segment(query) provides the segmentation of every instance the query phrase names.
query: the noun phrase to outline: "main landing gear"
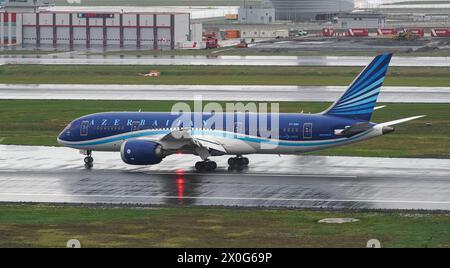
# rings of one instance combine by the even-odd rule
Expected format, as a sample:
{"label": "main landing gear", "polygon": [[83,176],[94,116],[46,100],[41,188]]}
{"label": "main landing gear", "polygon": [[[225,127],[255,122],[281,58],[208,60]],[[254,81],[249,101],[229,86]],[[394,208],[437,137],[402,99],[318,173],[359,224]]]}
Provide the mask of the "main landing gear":
{"label": "main landing gear", "polygon": [[88,150],[90,151],[87,151],[87,155],[84,159],[85,167],[87,169],[89,169],[93,167],[93,162],[94,160],[92,156],[92,151]]}
{"label": "main landing gear", "polygon": [[248,166],[249,164],[249,159],[245,157],[239,156],[235,157],[233,157],[228,159],[229,169],[241,169]]}
{"label": "main landing gear", "polygon": [[[231,170],[235,169],[240,170],[248,166],[249,164],[249,159],[245,157],[239,156],[228,158],[229,170]],[[195,165],[196,170],[200,172],[205,171],[212,171],[216,169],[217,169],[217,163],[208,159],[205,159],[207,160],[197,162]]]}
{"label": "main landing gear", "polygon": [[207,160],[203,161],[200,161],[195,164],[195,167],[197,171],[211,171],[216,169],[217,167],[217,163],[213,161]]}

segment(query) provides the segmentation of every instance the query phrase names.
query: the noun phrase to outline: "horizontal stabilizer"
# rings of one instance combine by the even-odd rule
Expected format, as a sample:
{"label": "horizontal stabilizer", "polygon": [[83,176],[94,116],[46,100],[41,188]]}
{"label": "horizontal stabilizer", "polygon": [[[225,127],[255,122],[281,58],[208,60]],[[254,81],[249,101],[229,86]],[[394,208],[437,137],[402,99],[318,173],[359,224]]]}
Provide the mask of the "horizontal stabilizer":
{"label": "horizontal stabilizer", "polygon": [[419,115],[421,116],[417,116],[401,119],[400,119],[388,122],[377,124],[383,127],[386,126],[390,126],[402,123],[413,120],[421,118],[427,116],[425,115]]}
{"label": "horizontal stabilizer", "polygon": [[386,105],[381,105],[383,106],[378,106],[374,108],[374,110],[378,110],[386,107]]}

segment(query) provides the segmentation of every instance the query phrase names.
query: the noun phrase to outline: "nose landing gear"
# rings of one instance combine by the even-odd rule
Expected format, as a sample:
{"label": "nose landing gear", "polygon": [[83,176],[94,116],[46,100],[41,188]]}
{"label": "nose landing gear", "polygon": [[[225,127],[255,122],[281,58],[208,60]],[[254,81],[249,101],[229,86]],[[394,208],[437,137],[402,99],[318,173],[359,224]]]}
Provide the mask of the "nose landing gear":
{"label": "nose landing gear", "polygon": [[241,169],[248,166],[249,164],[249,159],[245,157],[239,156],[235,157],[233,157],[228,159],[229,169]]}
{"label": "nose landing gear", "polygon": [[85,167],[87,169],[89,169],[93,167],[93,162],[94,160],[92,156],[92,151],[87,151],[87,155],[84,159]]}

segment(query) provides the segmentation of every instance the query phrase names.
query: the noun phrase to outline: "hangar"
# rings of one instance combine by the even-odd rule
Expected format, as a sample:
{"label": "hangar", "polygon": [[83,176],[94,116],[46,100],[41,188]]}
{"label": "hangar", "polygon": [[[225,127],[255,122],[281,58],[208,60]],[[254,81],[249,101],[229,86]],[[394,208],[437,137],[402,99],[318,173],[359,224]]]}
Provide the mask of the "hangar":
{"label": "hangar", "polygon": [[25,46],[30,45],[38,47],[43,46],[66,46],[71,47],[75,46],[88,48],[95,47],[131,47],[157,49],[174,49],[177,43],[189,40],[190,36],[190,12],[180,12],[149,7],[72,7],[36,6],[34,1],[30,1],[28,6],[22,1],[19,6],[15,6],[15,1],[6,1],[0,13],[0,39],[2,45],[16,44]]}
{"label": "hangar", "polygon": [[37,46],[44,45],[67,45],[72,46],[77,45],[89,47],[94,46],[116,46],[123,47],[128,46],[143,47],[147,47],[155,49],[173,49],[175,46],[175,42],[186,41],[189,37],[189,13],[169,13],[149,12],[143,11],[139,12],[110,10],[94,11],[87,9],[80,9],[75,11],[60,9],[49,9],[35,13],[26,13],[20,14],[22,24],[15,27],[22,27],[22,41],[24,45],[33,44]]}

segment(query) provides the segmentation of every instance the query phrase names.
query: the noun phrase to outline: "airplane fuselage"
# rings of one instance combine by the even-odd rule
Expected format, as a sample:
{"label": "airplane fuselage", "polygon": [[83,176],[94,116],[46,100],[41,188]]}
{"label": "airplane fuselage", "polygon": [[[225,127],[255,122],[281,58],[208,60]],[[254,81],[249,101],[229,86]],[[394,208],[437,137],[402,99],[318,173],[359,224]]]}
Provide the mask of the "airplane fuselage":
{"label": "airplane fuselage", "polygon": [[[180,115],[168,113],[138,112],[107,112],[88,115],[76,119],[63,130],[58,138],[58,142],[64,146],[87,151],[119,151],[123,142],[133,139],[143,139],[157,142],[163,137],[178,129],[189,129],[190,134],[193,138],[212,140],[225,148],[226,152],[215,152],[216,155],[224,154],[239,155],[259,153],[268,154],[295,154],[348,144],[382,135],[382,130],[374,127],[369,130],[353,135],[338,135],[338,131],[350,126],[361,122],[361,120],[318,114],[297,114],[283,113],[277,114],[277,126],[273,124],[271,114],[227,113],[216,115],[221,118],[222,124],[210,124],[211,115],[189,113],[190,123],[179,119]],[[266,130],[271,131],[269,135],[261,130],[261,122],[266,122]],[[180,148],[170,153],[180,152],[194,153],[188,149]]]}

